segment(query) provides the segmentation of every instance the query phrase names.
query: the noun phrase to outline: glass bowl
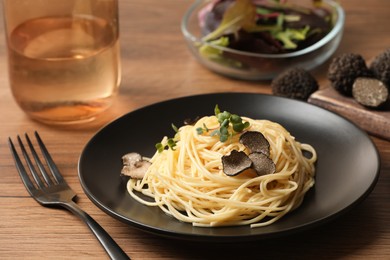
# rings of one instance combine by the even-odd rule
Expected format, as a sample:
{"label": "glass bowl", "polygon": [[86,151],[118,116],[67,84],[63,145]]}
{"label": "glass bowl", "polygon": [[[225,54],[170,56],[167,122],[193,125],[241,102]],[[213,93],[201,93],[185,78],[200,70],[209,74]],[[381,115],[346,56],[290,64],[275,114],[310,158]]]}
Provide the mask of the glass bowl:
{"label": "glass bowl", "polygon": [[[311,45],[303,49],[293,52],[278,54],[262,54],[236,50],[231,48],[218,46],[203,40],[202,29],[199,23],[198,15],[200,11],[214,1],[210,0],[197,0],[187,11],[184,16],[181,23],[181,29],[185,39],[192,53],[200,63],[209,69],[215,72],[229,77],[246,80],[271,80],[281,72],[292,67],[299,67],[307,70],[311,70],[325,62],[335,51],[338,47],[342,37],[345,19],[345,14],[341,6],[337,3],[331,0],[323,0],[324,7],[330,10],[333,27],[328,34],[318,41]],[[201,54],[200,48],[205,45],[212,48],[222,54],[224,58],[222,63],[220,59],[212,59]],[[300,5],[309,5],[313,1],[294,1]]]}

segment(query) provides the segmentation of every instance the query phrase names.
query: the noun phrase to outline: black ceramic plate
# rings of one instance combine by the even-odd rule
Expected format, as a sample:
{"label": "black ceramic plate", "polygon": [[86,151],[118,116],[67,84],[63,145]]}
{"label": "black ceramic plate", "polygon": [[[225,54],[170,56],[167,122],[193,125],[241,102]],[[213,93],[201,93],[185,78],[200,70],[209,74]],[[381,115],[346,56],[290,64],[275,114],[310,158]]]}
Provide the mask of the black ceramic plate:
{"label": "black ceramic plate", "polygon": [[[151,105],[124,115],[101,129],[88,143],[82,152],[79,163],[79,177],[83,188],[88,197],[105,212],[117,219],[148,232],[175,238],[206,241],[239,241],[284,235],[316,226],[330,220],[351,208],[364,199],[375,186],[379,173],[380,163],[377,151],[369,137],[352,123],[331,112],[303,102],[267,95],[243,93],[204,94],[202,95],[180,98]],[[303,204],[296,210],[270,226],[252,229],[247,226],[206,228],[194,227],[190,224],[180,222],[164,213],[158,207],[149,207],[142,205],[131,198],[126,191],[126,181],[119,175],[122,167],[121,157],[126,153],[134,151],[150,157],[155,151],[155,143],[159,142],[164,135],[170,136],[174,134],[170,123],[181,126],[184,119],[213,114],[216,103],[223,110],[258,119],[268,119],[282,124],[299,141],[313,145],[318,153],[316,183],[314,187],[306,196]]]}

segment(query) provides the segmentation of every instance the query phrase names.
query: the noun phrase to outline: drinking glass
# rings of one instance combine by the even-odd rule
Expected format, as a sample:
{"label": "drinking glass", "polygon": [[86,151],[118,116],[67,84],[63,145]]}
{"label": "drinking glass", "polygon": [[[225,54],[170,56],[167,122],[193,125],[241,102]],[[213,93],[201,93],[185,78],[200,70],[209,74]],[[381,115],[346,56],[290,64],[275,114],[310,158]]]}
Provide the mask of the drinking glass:
{"label": "drinking glass", "polygon": [[13,96],[20,107],[31,117],[39,121],[51,124],[66,124],[89,121],[110,107],[118,90],[121,75],[120,66],[119,39],[118,0],[3,0],[3,6],[8,58],[9,81]]}

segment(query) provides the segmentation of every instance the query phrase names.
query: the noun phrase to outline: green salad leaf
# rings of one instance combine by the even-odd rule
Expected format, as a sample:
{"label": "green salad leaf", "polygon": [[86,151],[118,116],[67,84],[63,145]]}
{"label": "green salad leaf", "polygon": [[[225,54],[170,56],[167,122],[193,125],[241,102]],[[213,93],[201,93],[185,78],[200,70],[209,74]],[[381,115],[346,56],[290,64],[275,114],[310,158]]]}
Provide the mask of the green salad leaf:
{"label": "green salad leaf", "polygon": [[206,41],[214,40],[226,34],[233,33],[243,28],[252,28],[255,24],[256,8],[250,0],[236,0],[226,11],[223,16],[222,20],[219,26],[212,32],[204,37],[203,40]]}
{"label": "green salad leaf", "polygon": [[[217,59],[221,57],[223,51],[220,49],[207,44],[203,44],[199,49],[200,54],[205,57],[208,58],[213,59]],[[210,41],[210,44],[217,46],[226,47],[229,45],[229,38],[227,37],[220,37],[220,38],[216,40]]]}

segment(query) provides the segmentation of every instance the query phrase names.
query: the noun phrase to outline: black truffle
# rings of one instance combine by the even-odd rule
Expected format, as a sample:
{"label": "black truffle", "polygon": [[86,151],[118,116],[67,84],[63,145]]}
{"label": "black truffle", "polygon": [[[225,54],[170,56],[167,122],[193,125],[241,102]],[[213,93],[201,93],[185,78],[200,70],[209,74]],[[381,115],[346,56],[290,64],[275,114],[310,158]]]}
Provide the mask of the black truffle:
{"label": "black truffle", "polygon": [[318,84],[316,80],[310,73],[305,70],[301,68],[292,68],[285,71],[280,74],[273,80],[271,84],[272,88],[272,92],[274,95],[286,97],[301,100],[307,100],[312,93],[319,89]]}
{"label": "black truffle", "polygon": [[381,81],[388,87],[390,87],[390,48],[389,48],[382,53],[375,57],[373,61],[370,66],[370,70],[371,70],[375,78],[379,79]]}
{"label": "black truffle", "polygon": [[330,63],[327,76],[331,83],[334,88],[339,92],[344,95],[348,96],[352,96],[352,87],[354,82],[356,78],[361,77],[370,77],[371,75],[370,70],[368,69],[365,61],[361,55],[352,53],[346,53],[334,58]]}

